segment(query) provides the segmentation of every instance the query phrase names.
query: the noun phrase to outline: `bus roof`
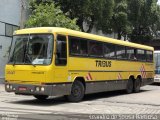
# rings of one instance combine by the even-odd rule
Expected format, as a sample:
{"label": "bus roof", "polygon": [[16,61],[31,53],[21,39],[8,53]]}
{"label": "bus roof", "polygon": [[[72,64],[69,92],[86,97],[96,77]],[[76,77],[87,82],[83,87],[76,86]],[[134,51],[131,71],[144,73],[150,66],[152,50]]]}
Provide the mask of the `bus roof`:
{"label": "bus roof", "polygon": [[141,49],[152,50],[153,52],[154,48],[149,46],[148,46],[134,43],[126,41],[119,40],[107,37],[96,35],[88,33],[86,33],[78,31],[68,29],[64,28],[56,27],[38,27],[34,28],[31,28],[23,29],[15,31],[14,35],[25,34],[43,33],[55,33],[60,34],[73,36],[78,37],[85,38],[89,39],[94,40],[105,42],[116,44],[128,46]]}

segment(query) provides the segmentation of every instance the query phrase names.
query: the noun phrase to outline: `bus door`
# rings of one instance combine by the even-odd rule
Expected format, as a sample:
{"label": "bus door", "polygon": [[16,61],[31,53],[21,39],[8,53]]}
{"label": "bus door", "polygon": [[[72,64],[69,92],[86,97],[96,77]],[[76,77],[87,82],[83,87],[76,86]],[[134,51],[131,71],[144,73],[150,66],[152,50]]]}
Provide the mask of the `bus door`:
{"label": "bus door", "polygon": [[55,72],[54,70],[55,76],[54,74],[55,78],[55,82],[65,82],[67,79],[68,72],[66,71],[68,71],[67,64],[67,40],[66,38],[68,37],[61,35],[57,35],[56,44],[55,60]]}

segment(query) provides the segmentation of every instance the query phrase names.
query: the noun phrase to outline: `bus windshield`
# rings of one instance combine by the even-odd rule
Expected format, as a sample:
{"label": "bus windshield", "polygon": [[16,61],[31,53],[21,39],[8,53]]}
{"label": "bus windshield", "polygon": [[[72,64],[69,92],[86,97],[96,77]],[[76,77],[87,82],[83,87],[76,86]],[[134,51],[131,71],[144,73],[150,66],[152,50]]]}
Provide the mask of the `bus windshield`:
{"label": "bus windshield", "polygon": [[31,35],[18,35],[13,37],[13,40],[11,48],[10,55],[9,63],[14,65],[17,64],[28,64],[37,65],[35,64],[43,65],[47,65],[51,64],[53,49],[53,35],[49,34],[35,34]]}
{"label": "bus windshield", "polygon": [[155,57],[155,74],[160,74],[160,53],[154,53]]}

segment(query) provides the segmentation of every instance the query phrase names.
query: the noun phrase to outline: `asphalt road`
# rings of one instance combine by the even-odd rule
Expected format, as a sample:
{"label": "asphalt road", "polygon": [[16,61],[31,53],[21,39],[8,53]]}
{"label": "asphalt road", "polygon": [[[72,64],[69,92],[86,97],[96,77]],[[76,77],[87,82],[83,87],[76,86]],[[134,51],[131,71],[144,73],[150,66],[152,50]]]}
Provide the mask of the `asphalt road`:
{"label": "asphalt road", "polygon": [[[88,95],[86,95],[83,101],[78,103],[70,103],[66,101],[63,97],[50,97],[48,100],[44,101],[39,101],[34,98],[35,97],[30,96],[26,96],[16,95],[13,93],[8,93],[4,91],[4,86],[0,84],[0,119],[5,120],[52,120],[56,119],[61,120],[66,120],[82,119],[80,120],[86,119],[84,120],[91,119],[98,119],[94,117],[98,114],[102,115],[135,115],[139,114],[148,115],[152,115],[151,117],[154,119],[159,120],[160,118],[158,115],[160,114],[160,86],[156,85],[149,85],[141,88],[141,92],[139,93],[127,94],[126,95],[124,91],[119,91],[100,93]],[[143,115],[142,117],[138,117],[137,119],[146,119]],[[134,116],[130,116],[126,119],[130,118]],[[113,117],[111,118],[115,118],[115,116]]]}

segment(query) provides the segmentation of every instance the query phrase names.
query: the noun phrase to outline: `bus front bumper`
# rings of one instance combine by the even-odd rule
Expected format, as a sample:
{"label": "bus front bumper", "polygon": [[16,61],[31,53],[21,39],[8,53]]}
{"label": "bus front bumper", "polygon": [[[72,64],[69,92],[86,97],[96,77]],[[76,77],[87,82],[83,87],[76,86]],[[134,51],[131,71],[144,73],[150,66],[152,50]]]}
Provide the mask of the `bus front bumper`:
{"label": "bus front bumper", "polygon": [[156,79],[158,78],[154,78],[154,83],[160,83],[160,78]]}
{"label": "bus front bumper", "polygon": [[14,92],[15,94],[26,95],[45,95],[52,96],[65,95],[69,95],[70,93],[71,88],[71,84],[61,84],[45,85],[33,85],[21,84],[5,83],[5,90],[8,92]]}
{"label": "bus front bumper", "polygon": [[154,79],[154,83],[160,83],[160,75],[155,75]]}

